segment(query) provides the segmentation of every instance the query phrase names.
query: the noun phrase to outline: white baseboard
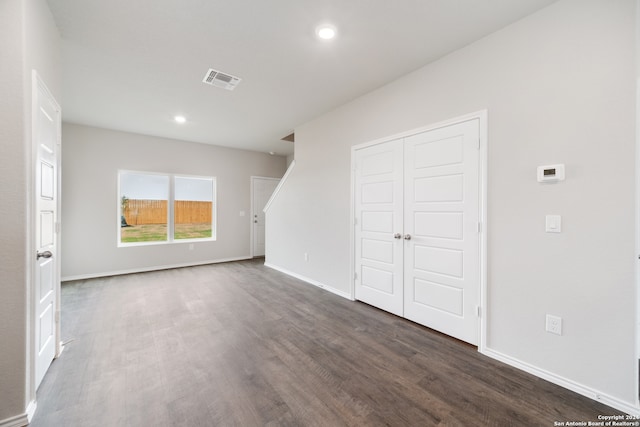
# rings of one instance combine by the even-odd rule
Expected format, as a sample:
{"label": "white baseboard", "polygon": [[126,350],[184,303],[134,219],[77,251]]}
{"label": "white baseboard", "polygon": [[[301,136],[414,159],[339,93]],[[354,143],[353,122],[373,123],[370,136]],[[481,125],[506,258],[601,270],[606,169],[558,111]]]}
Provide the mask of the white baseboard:
{"label": "white baseboard", "polygon": [[25,413],[12,417],[0,421],[0,427],[23,427],[28,425],[31,421],[35,412],[37,406],[35,401],[31,401],[28,405]]}
{"label": "white baseboard", "polygon": [[65,276],[61,278],[61,282],[76,280],[83,280],[87,279],[112,276],[137,273],[162,270],[169,269],[187,267],[220,263],[245,260],[252,259],[250,255],[238,257],[221,259],[176,264],[155,266],[112,271],[71,276]]}
{"label": "white baseboard", "polygon": [[631,415],[640,416],[640,407],[621,400],[617,398],[578,383],[540,368],[494,350],[489,349],[485,347],[481,352],[482,354],[519,369],[584,396]]}
{"label": "white baseboard", "polygon": [[29,425],[29,419],[27,413],[26,413],[15,416],[0,421],[0,427],[23,427]]}
{"label": "white baseboard", "polygon": [[265,262],[265,266],[281,272],[288,275],[310,284],[342,297],[351,300],[353,300],[350,295],[350,294],[336,289],[314,280],[290,271],[286,269]]}

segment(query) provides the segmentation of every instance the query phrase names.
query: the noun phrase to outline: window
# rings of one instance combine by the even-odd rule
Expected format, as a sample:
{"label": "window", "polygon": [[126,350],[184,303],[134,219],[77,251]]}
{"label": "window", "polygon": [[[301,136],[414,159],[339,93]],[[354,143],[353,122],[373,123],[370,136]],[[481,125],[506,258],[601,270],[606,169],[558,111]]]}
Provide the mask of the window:
{"label": "window", "polygon": [[125,171],[119,171],[119,210],[118,221],[120,245],[150,244],[203,239],[215,240],[215,178]]}
{"label": "window", "polygon": [[213,178],[205,178],[176,176],[174,179],[175,195],[174,200],[174,239],[187,239],[212,238]]}

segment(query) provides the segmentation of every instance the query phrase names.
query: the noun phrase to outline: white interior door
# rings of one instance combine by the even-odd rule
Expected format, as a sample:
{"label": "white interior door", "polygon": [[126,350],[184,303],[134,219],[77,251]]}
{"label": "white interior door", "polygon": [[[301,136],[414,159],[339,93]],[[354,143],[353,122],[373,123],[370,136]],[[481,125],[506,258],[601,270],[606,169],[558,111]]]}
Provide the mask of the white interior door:
{"label": "white interior door", "polygon": [[269,200],[275,189],[278,185],[281,179],[272,178],[252,177],[252,236],[253,256],[265,256],[265,217],[264,208]]}
{"label": "white interior door", "polygon": [[35,237],[36,259],[34,293],[35,309],[35,386],[39,386],[58,349],[59,326],[56,320],[59,309],[59,291],[60,287],[58,228],[59,168],[60,130],[60,108],[44,84],[34,72],[33,80],[34,98],[34,119],[33,134],[36,160],[35,173],[35,196],[36,228]]}
{"label": "white interior door", "polygon": [[479,120],[465,122],[415,135],[405,139],[405,206],[404,223],[405,233],[410,240],[405,240],[404,317],[473,344],[477,344],[479,335],[477,309],[479,302],[480,274],[479,208]]}
{"label": "white interior door", "polygon": [[355,217],[355,295],[357,299],[397,315],[403,315],[403,269],[402,256],[403,246],[402,242],[403,156],[403,140],[396,140],[357,150],[355,154],[355,199],[354,203]]}

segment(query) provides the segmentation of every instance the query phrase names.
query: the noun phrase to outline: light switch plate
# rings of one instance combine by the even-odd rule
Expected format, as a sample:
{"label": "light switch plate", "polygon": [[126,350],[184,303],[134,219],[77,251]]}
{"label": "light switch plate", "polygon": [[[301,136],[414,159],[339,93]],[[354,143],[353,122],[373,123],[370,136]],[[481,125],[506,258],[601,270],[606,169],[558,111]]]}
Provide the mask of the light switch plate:
{"label": "light switch plate", "polygon": [[545,222],[545,231],[549,233],[561,233],[562,229],[561,225],[562,221],[562,219],[560,215],[546,215]]}

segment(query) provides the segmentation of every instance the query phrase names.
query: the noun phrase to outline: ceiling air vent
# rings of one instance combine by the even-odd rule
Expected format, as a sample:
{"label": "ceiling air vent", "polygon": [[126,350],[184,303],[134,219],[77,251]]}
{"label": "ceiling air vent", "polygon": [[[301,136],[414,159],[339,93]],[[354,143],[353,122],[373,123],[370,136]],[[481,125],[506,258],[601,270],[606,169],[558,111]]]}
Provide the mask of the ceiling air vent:
{"label": "ceiling air vent", "polygon": [[229,90],[233,90],[238,85],[241,80],[240,78],[227,74],[221,72],[213,69],[209,69],[204,78],[203,83]]}

